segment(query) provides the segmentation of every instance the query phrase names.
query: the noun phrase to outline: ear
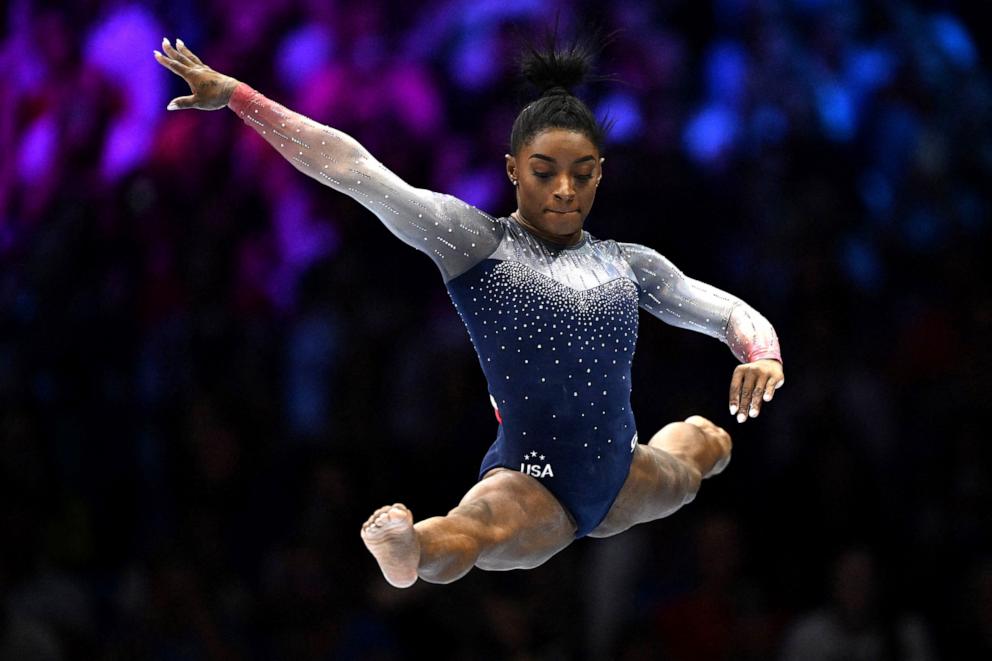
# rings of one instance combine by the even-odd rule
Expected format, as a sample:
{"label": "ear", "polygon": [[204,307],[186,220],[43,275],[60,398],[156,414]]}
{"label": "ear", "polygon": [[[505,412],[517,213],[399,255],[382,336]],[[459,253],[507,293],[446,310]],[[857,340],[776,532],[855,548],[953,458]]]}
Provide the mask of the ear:
{"label": "ear", "polygon": [[509,178],[512,182],[518,178],[517,171],[516,160],[514,156],[509,153],[505,154],[506,164],[506,171]]}

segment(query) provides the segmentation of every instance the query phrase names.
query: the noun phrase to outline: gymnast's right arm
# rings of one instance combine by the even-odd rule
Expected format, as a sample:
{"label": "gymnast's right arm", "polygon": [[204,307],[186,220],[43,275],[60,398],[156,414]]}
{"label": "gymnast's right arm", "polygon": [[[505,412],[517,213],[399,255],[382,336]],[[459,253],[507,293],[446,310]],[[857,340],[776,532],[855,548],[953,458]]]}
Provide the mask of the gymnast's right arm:
{"label": "gymnast's right arm", "polygon": [[195,94],[173,100],[169,108],[217,109],[227,105],[299,170],[323,184],[351,196],[375,214],[389,230],[406,243],[428,254],[441,270],[446,281],[456,277],[487,257],[495,250],[502,236],[502,227],[488,215],[454,197],[411,186],[376,160],[358,141],[341,131],[325,126],[269,100],[246,84],[212,70],[177,39],[177,49],[163,39],[164,55],[156,51],[156,58],[161,64],[186,80]]}

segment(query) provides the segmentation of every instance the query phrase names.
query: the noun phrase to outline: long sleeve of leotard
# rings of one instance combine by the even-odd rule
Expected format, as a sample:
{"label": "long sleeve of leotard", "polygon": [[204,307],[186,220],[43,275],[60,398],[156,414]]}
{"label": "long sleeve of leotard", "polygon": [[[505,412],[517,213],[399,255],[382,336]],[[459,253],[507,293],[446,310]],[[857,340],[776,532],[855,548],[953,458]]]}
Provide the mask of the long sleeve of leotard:
{"label": "long sleeve of leotard", "polygon": [[349,134],[318,123],[271,100],[244,83],[239,83],[227,105],[300,171],[323,184],[352,197],[374,213],[393,234],[432,258],[446,281],[464,272],[491,254],[501,240],[502,228],[489,215],[455,197],[411,186],[384,166]]}
{"label": "long sleeve of leotard", "polygon": [[639,305],[668,324],[704,333],[725,342],[740,362],[750,362],[761,359],[782,360],[779,342],[774,328],[763,316],[740,299],[715,287],[686,276],[669,260],[652,249],[637,244],[621,243],[621,250],[637,279],[640,292]]}

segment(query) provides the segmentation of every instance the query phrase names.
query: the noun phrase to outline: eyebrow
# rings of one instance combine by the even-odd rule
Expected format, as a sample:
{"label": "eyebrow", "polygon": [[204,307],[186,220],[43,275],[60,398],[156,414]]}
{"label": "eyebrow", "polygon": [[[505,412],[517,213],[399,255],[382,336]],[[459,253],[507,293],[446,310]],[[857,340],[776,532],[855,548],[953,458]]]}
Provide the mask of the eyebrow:
{"label": "eyebrow", "polygon": [[[536,158],[553,163],[557,163],[556,159],[549,156],[538,153],[533,154],[529,158]],[[592,155],[588,155],[575,160],[572,164],[576,164],[591,160],[595,160],[595,157]]]}

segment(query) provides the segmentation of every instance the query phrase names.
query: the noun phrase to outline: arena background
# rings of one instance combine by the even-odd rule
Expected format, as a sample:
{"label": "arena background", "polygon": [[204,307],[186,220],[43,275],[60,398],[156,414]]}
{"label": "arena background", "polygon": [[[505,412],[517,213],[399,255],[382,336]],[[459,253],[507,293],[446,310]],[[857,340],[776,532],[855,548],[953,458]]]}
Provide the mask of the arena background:
{"label": "arena background", "polygon": [[[239,0],[47,3],[11,0],[3,5],[0,60],[0,659],[818,659],[836,643],[846,659],[992,659],[992,484],[988,479],[992,302],[987,274],[992,158],[988,22],[977,19],[986,3],[961,1],[745,0],[637,2]],[[231,112],[165,111],[168,100],[189,90],[151,57],[163,37],[180,37],[209,64],[302,113],[351,133],[408,182],[461,197],[498,216],[515,208],[502,165],[512,119],[527,97],[512,62],[517,36],[536,36],[559,15],[565,32],[596,26],[619,32],[599,58],[599,72],[616,78],[582,90],[592,109],[615,120],[602,185],[587,227],[595,236],[649,244],[693,276],[739,295],[773,321],[782,341],[787,383],[758,419],[738,426],[726,409],[734,358],[724,345],[642,315],[632,392],[642,438],[668,422],[699,412],[732,430],[735,461],[685,511],[608,541],[582,540],[536,571],[472,574],[456,584],[398,591],[387,586],[358,538],[359,525],[379,505],[402,500],[420,517],[446,512],[472,483],[496,427],[477,360],[431,261],[402,244],[358,204],[300,174]]]}

